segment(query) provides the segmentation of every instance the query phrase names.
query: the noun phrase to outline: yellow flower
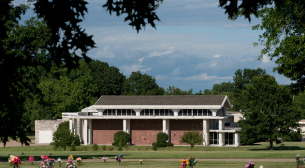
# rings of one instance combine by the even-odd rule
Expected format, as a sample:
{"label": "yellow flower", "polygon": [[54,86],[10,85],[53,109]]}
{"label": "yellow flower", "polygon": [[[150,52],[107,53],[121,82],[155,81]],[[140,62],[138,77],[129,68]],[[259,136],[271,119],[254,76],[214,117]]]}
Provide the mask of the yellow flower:
{"label": "yellow flower", "polygon": [[142,163],[143,161],[144,160],[140,160],[139,163]]}
{"label": "yellow flower", "polygon": [[71,155],[68,157],[72,160],[73,160],[73,156]]}

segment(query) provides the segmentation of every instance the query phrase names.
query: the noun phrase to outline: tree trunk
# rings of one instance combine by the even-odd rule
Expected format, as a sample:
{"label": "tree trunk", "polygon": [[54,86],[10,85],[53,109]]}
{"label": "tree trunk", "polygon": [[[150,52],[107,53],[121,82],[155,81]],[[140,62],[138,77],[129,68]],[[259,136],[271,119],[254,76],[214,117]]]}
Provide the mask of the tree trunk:
{"label": "tree trunk", "polygon": [[273,142],[270,138],[270,150],[273,150]]}
{"label": "tree trunk", "polygon": [[299,163],[296,163],[296,168],[299,168]]}

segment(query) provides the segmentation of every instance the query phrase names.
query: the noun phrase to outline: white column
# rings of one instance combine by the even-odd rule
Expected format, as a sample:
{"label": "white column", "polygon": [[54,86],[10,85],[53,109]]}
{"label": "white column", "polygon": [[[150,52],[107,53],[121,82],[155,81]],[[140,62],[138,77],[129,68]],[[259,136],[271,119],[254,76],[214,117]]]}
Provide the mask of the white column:
{"label": "white column", "polygon": [[239,134],[237,133],[235,133],[235,146],[238,147],[239,147]]}
{"label": "white column", "polygon": [[71,133],[72,131],[72,119],[69,119],[69,129]]}
{"label": "white column", "polygon": [[84,119],[84,145],[87,145],[88,139],[88,123],[87,119]]}
{"label": "white column", "polygon": [[99,109],[97,110],[99,115],[99,116],[103,116],[103,113],[104,109]]}
{"label": "white column", "polygon": [[126,133],[131,134],[130,125],[130,119],[126,119]]}
{"label": "white column", "polygon": [[88,132],[88,138],[89,136],[88,140],[88,144],[92,144],[92,131],[93,133],[92,128],[92,119],[87,120],[90,121],[88,123],[89,127]]}
{"label": "white column", "polygon": [[79,124],[78,122],[79,126],[79,137],[81,144],[83,141],[82,142],[83,137],[83,133],[82,130],[83,132],[82,125],[82,119],[79,119]]}
{"label": "white column", "polygon": [[73,121],[74,131],[74,135],[77,135],[77,119],[74,119]]}
{"label": "white column", "polygon": [[173,113],[174,111],[174,116],[177,117],[180,110],[181,109],[172,109]]}
{"label": "white column", "polygon": [[219,133],[219,146],[223,146],[223,133]]}
{"label": "white column", "polygon": [[212,116],[216,116],[218,109],[210,109],[211,113],[212,111]]}
{"label": "white column", "polygon": [[134,109],[135,113],[136,111],[136,116],[140,117],[138,116],[140,116],[140,111],[141,113],[142,109]]}
{"label": "white column", "polygon": [[127,132],[127,124],[126,119],[123,119],[123,131],[126,132]]}
{"label": "white column", "polygon": [[219,119],[219,130],[223,130],[223,119]]}
{"label": "white column", "polygon": [[167,119],[166,122],[166,134],[168,135],[168,139],[167,142],[170,142],[170,126],[169,119]]}
{"label": "white column", "polygon": [[202,145],[206,146],[205,145],[209,146],[209,120],[205,119],[203,121],[203,134],[204,144]]}
{"label": "white column", "polygon": [[163,132],[166,133],[166,119],[163,119]]}

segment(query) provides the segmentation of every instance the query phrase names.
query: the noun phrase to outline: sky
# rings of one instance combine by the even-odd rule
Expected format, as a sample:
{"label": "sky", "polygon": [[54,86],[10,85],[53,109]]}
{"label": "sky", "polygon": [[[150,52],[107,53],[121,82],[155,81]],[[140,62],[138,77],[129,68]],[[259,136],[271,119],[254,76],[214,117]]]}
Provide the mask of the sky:
{"label": "sky", "polygon": [[[270,61],[268,57],[264,56],[262,60],[257,60],[263,46],[254,47],[253,43],[258,41],[259,36],[263,31],[252,30],[252,26],[261,23],[259,19],[252,17],[251,23],[242,17],[234,21],[228,19],[224,9],[218,8],[219,0],[165,0],[157,10],[156,12],[161,21],[156,21],[156,30],[148,25],[142,30],[139,33],[124,21],[124,16],[118,17],[114,15],[110,15],[102,6],[107,0],[88,0],[88,12],[85,16],[85,20],[80,24],[86,31],[89,35],[93,35],[93,39],[96,43],[96,47],[88,52],[90,58],[106,62],[111,66],[119,68],[121,73],[128,77],[134,71],[139,71],[155,77],[158,85],[166,89],[170,86],[174,86],[184,90],[193,89],[193,93],[199,92],[199,90],[212,89],[213,85],[223,82],[233,82],[233,77],[236,70],[246,68],[255,69],[259,67],[266,70],[268,74],[274,76],[279,84],[291,84],[290,80],[272,70],[276,65],[274,61]],[[23,18],[23,20],[37,15],[32,11],[28,11]]]}

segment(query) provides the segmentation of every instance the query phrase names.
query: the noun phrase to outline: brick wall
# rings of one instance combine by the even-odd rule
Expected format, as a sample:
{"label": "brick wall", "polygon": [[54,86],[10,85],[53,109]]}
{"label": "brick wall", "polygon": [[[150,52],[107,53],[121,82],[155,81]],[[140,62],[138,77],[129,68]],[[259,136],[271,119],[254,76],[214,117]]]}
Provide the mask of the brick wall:
{"label": "brick wall", "polygon": [[170,137],[171,137],[170,141],[175,145],[187,145],[185,144],[180,144],[180,138],[184,133],[185,132],[189,131],[196,130],[202,134],[203,134],[203,120],[199,119],[201,120],[170,120]]}
{"label": "brick wall", "polygon": [[157,141],[157,134],[160,132],[162,132],[162,120],[153,119],[151,120],[147,120],[134,119],[130,120],[130,125],[132,142],[130,143],[137,145],[151,145],[152,143]]}
{"label": "brick wall", "polygon": [[65,122],[62,120],[35,120],[35,144],[40,143],[39,140],[39,132],[42,131],[52,131],[52,137],[54,133],[57,129],[60,123]]}
{"label": "brick wall", "polygon": [[111,144],[115,141],[113,139],[114,133],[116,133],[118,131],[122,131],[123,129],[123,120],[121,119],[106,119],[102,120],[94,119],[92,121],[92,129],[93,133],[92,137],[93,139],[93,143],[100,144],[104,144],[104,142],[107,144]]}

